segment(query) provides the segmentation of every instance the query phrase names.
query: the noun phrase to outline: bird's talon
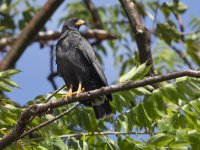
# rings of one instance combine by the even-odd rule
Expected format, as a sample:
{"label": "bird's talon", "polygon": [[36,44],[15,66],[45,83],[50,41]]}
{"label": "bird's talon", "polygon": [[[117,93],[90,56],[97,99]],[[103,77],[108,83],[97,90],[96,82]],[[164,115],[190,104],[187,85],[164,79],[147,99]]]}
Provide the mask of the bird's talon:
{"label": "bird's talon", "polygon": [[85,92],[85,89],[83,88],[81,89],[82,93]]}
{"label": "bird's talon", "polygon": [[78,88],[79,89],[75,92],[73,93],[76,93],[76,97],[79,97],[81,93],[82,93],[86,90],[83,88],[82,87],[82,82],[80,80]]}
{"label": "bird's talon", "polygon": [[68,98],[65,94],[64,96],[63,94],[62,99],[67,100]]}
{"label": "bird's talon", "polygon": [[65,100],[68,100],[68,97],[72,97],[74,94],[72,91],[72,85],[66,95],[64,95],[61,97]]}

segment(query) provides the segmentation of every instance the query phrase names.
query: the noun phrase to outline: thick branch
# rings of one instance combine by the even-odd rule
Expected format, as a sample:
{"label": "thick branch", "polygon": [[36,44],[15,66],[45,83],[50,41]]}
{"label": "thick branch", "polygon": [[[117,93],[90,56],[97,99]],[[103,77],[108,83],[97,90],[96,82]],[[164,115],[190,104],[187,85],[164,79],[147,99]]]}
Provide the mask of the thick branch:
{"label": "thick branch", "polygon": [[150,33],[148,29],[143,24],[138,11],[136,7],[135,2],[131,0],[120,0],[122,6],[128,18],[132,28],[133,34],[134,32],[135,37],[139,52],[140,62],[141,63],[143,63],[147,61],[147,65],[151,65],[152,66],[151,70],[150,75],[154,75],[153,64],[152,56],[150,48]]}
{"label": "thick branch", "polygon": [[188,70],[189,71],[176,72],[164,75],[149,77],[145,79],[139,81],[124,83],[113,85],[90,91],[83,93],[78,97],[69,97],[67,101],[63,99],[58,100],[54,101],[48,101],[47,103],[38,105],[33,105],[27,108],[21,115],[18,120],[16,125],[10,134],[7,135],[0,140],[0,149],[4,148],[13,142],[21,136],[25,130],[28,123],[30,123],[31,118],[36,115],[41,115],[41,114],[46,112],[50,109],[56,108],[67,104],[75,102],[79,102],[91,99],[93,99],[100,96],[110,94],[116,92],[127,90],[153,84],[160,82],[177,78],[185,76],[200,78],[200,71]]}
{"label": "thick branch", "polygon": [[32,19],[26,26],[22,31],[16,40],[13,44],[10,51],[7,54],[0,64],[0,70],[5,70],[10,68],[14,66],[14,65],[23,53],[26,48],[34,38],[37,34],[38,32],[44,25],[47,21],[52,15],[55,11],[62,3],[65,0],[48,0],[44,6],[44,7],[40,9],[40,10]]}
{"label": "thick branch", "polygon": [[[89,39],[89,38],[93,38],[101,40],[105,40],[116,39],[117,37],[117,36],[104,30],[95,29],[91,30],[91,29],[85,32],[81,32],[81,35],[86,38]],[[31,41],[33,42],[44,41],[44,42],[52,40],[57,40],[60,36],[60,32],[57,32],[50,31],[46,32],[39,32],[37,36]],[[11,37],[13,38],[4,38],[0,40],[0,47],[5,47],[5,46],[13,44],[14,40],[15,42],[17,38],[15,37]]]}

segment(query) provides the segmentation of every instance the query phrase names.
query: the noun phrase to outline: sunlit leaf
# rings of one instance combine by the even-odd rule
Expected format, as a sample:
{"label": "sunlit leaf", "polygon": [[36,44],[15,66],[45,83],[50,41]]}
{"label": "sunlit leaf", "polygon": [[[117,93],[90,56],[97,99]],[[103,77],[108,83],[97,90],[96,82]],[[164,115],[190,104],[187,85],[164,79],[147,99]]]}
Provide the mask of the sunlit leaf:
{"label": "sunlit leaf", "polygon": [[136,80],[143,77],[145,75],[149,72],[150,68],[150,66],[146,66],[146,63],[141,64],[140,66],[132,68],[129,72],[124,75],[123,75],[119,78],[119,82],[127,82],[131,80]]}
{"label": "sunlit leaf", "polygon": [[163,147],[165,146],[175,139],[174,135],[170,135],[162,133],[159,133],[155,135],[148,140],[147,143],[151,145],[151,144],[155,144],[156,146]]}
{"label": "sunlit leaf", "polygon": [[7,77],[12,76],[19,73],[20,72],[22,71],[15,69],[11,69],[9,70],[8,70],[0,72],[0,77]]}

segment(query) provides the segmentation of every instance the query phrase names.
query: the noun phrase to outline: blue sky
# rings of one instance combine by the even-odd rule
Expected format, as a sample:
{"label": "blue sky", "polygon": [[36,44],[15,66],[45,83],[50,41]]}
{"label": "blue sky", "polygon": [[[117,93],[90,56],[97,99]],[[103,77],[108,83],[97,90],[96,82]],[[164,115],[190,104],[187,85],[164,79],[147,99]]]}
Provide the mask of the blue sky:
{"label": "blue sky", "polygon": [[[50,58],[50,52],[49,48],[45,47],[46,48],[40,49],[39,43],[32,43],[26,50],[16,65],[17,69],[20,69],[22,72],[14,77],[12,79],[20,85],[20,89],[13,89],[13,92],[9,93],[6,93],[11,99],[22,105],[26,103],[27,101],[32,100],[39,95],[44,95],[49,92],[53,91],[52,87],[47,78],[50,72],[49,64]],[[108,82],[111,83],[118,78],[118,69],[114,66],[113,62],[114,60],[111,52],[108,50],[108,56],[103,58],[104,60],[104,65],[105,73],[108,79]],[[183,20],[186,27],[189,21],[190,21],[190,17],[193,16],[199,17],[200,13],[199,7],[200,5],[200,1],[189,0],[183,0],[182,2],[188,5],[189,9],[187,13],[183,15]],[[61,26],[59,27],[57,26],[58,22],[58,18],[60,18],[60,14],[63,14],[63,10],[67,3],[67,0],[56,12],[51,19],[47,24],[48,30],[55,30],[53,31],[61,30]],[[94,0],[95,4],[98,6],[106,4],[107,5],[113,5],[119,1],[112,0],[108,1],[109,0]],[[61,78],[57,78],[56,80],[59,86],[65,84]],[[148,22],[148,26],[152,26],[152,22]],[[188,32],[191,30],[187,28],[186,31]],[[45,2],[47,1],[42,1],[41,4]],[[160,3],[162,2],[164,1],[160,1]]]}

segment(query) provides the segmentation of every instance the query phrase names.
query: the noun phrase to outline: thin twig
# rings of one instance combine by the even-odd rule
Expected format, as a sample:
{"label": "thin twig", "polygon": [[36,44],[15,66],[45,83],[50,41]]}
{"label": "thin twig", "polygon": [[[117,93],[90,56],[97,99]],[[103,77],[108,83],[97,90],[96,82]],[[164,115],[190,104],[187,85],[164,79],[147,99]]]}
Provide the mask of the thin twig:
{"label": "thin twig", "polygon": [[90,12],[92,16],[93,21],[97,28],[99,29],[103,29],[103,24],[99,15],[98,11],[95,6],[93,2],[90,0],[84,0],[84,4],[85,3],[87,8]]}
{"label": "thin twig", "polygon": [[73,137],[88,136],[103,135],[118,135],[125,134],[123,135],[128,134],[136,134],[134,135],[141,134],[148,134],[150,133],[142,132],[135,132],[129,131],[119,132],[109,131],[106,131],[102,132],[98,132],[86,133],[80,132],[82,133],[78,133],[66,134],[58,137],[64,138]]}
{"label": "thin twig", "polygon": [[57,72],[53,72],[49,74],[48,79],[51,83],[53,87],[54,90],[57,89],[57,86],[54,79],[56,78],[54,77],[58,76],[58,73]]}
{"label": "thin twig", "polygon": [[40,129],[45,126],[57,120],[70,112],[80,104],[78,101],[76,104],[67,110],[63,112],[54,118],[39,125],[31,129],[24,133],[17,139],[16,140],[20,139],[26,136],[27,135],[28,135],[35,131]]}
{"label": "thin twig", "polygon": [[113,150],[112,146],[111,145],[108,141],[106,136],[102,134],[100,135],[103,136],[104,139],[110,148],[112,150]]}
{"label": "thin twig", "polygon": [[[103,132],[93,132],[89,133],[91,132],[83,133],[85,132],[74,133],[62,135],[61,135],[57,137],[64,138],[78,137],[85,136],[95,136],[110,135],[132,135],[130,134],[139,135],[149,135],[149,133],[143,132],[139,132],[127,131],[121,132],[109,131],[105,131]],[[40,137],[38,138],[34,138],[30,139],[36,141],[45,139],[45,137]],[[56,137],[51,137],[52,139]]]}
{"label": "thin twig", "polygon": [[50,46],[49,44],[50,50],[50,73],[48,77],[48,79],[52,85],[54,90],[58,89],[57,88],[57,86],[54,79],[55,79],[56,76],[52,76],[54,75],[54,46],[52,43]]}
{"label": "thin twig", "polygon": [[52,97],[64,88],[67,86],[65,85],[63,85],[63,86],[53,92],[46,100],[47,103],[49,100],[51,100]]}
{"label": "thin twig", "polygon": [[[178,22],[180,29],[181,33],[185,33],[183,32],[185,31],[182,18],[180,14],[176,14],[178,15],[175,15],[178,21]],[[184,34],[181,34],[181,39],[184,43],[185,40],[185,38]]]}
{"label": "thin twig", "polygon": [[155,30],[154,29],[155,24],[156,24],[158,12],[159,0],[155,0],[157,1],[154,3],[156,3],[156,7],[155,11],[154,18],[152,26],[152,30],[151,31]]}
{"label": "thin twig", "polygon": [[189,69],[193,69],[192,65],[186,57],[181,51],[181,49],[180,51],[177,47],[170,45],[169,45],[179,56],[188,67]]}
{"label": "thin twig", "polygon": [[[98,11],[95,6],[93,2],[91,1],[93,0],[83,0],[87,8],[90,12],[90,13],[92,16],[93,21],[97,28],[99,29],[103,29],[103,24],[101,20],[101,18],[98,12]],[[100,39],[96,39],[94,43],[96,44],[91,44],[92,46],[95,45],[100,44],[102,40]]]}

